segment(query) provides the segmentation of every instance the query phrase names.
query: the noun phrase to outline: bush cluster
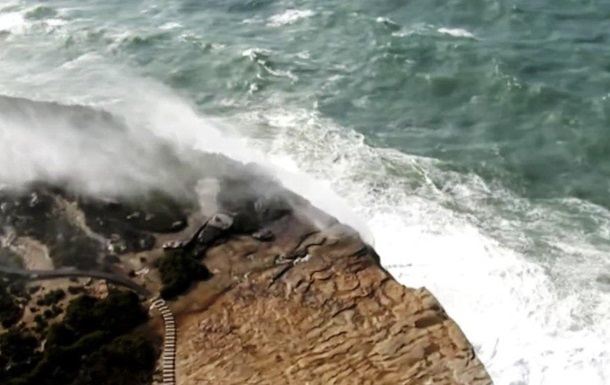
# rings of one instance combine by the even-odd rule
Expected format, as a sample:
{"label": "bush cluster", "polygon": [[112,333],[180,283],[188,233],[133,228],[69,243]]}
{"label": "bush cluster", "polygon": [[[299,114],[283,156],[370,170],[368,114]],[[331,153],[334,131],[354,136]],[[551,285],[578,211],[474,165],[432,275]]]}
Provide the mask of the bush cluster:
{"label": "bush cluster", "polygon": [[45,350],[38,354],[35,349],[41,344],[38,340],[25,332],[13,328],[0,336],[0,383],[10,385],[135,385],[150,383],[155,364],[157,354],[151,342],[134,332],[135,328],[148,320],[148,313],[134,293],[123,291],[111,291],[106,299],[101,300],[85,295],[79,296],[69,304],[63,322],[49,326],[46,336]]}
{"label": "bush cluster", "polygon": [[201,262],[182,250],[173,250],[168,252],[161,258],[157,262],[157,266],[160,273],[163,286],[160,291],[161,297],[167,300],[172,299],[182,294],[188,290],[194,282],[208,279],[212,276],[209,271]]}
{"label": "bush cluster", "polygon": [[37,300],[36,304],[39,306],[50,306],[56,304],[62,300],[66,297],[66,294],[64,290],[60,289],[56,289],[51,291],[47,293],[41,298]]}
{"label": "bush cluster", "polygon": [[9,328],[18,322],[21,318],[22,314],[22,310],[13,294],[9,290],[8,285],[0,278],[0,324],[5,328]]}
{"label": "bush cluster", "polygon": [[96,268],[98,264],[98,259],[100,246],[98,242],[88,237],[81,231],[77,229],[70,229],[71,232],[66,236],[60,239],[55,239],[49,243],[49,253],[56,267],[66,267],[71,266],[81,270],[90,270]]}

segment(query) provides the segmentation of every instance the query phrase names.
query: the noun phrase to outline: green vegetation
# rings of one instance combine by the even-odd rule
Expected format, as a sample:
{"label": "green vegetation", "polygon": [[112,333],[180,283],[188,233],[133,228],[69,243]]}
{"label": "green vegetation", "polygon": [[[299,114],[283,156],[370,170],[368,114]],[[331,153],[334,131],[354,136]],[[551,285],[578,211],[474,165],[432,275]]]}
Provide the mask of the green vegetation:
{"label": "green vegetation", "polygon": [[0,278],[0,323],[4,328],[8,328],[16,324],[21,318],[23,312],[20,306],[19,306],[17,298],[12,294],[7,283]]}
{"label": "green vegetation", "polygon": [[41,335],[45,334],[48,326],[48,323],[45,318],[41,314],[37,314],[36,316],[35,314],[34,320],[36,324],[35,329],[34,327],[35,332]]}
{"label": "green vegetation", "polygon": [[73,383],[73,385],[89,385],[98,384],[127,385],[142,384],[150,382],[150,376],[154,368],[156,358],[156,354],[149,341],[140,336],[134,335],[119,336],[110,344],[106,344],[98,351],[92,354],[84,363],[84,369]]}
{"label": "green vegetation", "polygon": [[68,288],[68,292],[73,295],[84,293],[85,291],[84,287],[80,286],[69,286]]}
{"label": "green vegetation", "polygon": [[63,312],[63,309],[57,305],[53,305],[50,309],[45,309],[43,313],[43,316],[47,319],[52,319],[56,317]]}
{"label": "green vegetation", "polygon": [[37,300],[36,304],[39,306],[50,306],[56,304],[60,301],[64,299],[66,297],[66,293],[61,289],[56,289],[58,290],[53,290],[47,293],[41,298]]}
{"label": "green vegetation", "polygon": [[7,281],[8,285],[7,284],[8,292],[11,294],[16,298],[17,298],[17,302],[21,304],[25,304],[31,297],[27,289],[25,280],[18,278],[14,278]]}
{"label": "green vegetation", "polygon": [[157,266],[161,275],[163,286],[160,292],[162,298],[167,299],[172,299],[182,294],[190,288],[193,282],[205,280],[211,277],[209,270],[200,262],[187,253],[181,250],[172,250],[163,257],[157,261]]}
{"label": "green vegetation", "polygon": [[34,351],[39,345],[38,340],[30,334],[24,333],[13,327],[6,332],[0,335],[0,364],[3,364],[0,368],[0,383],[10,385],[24,384],[23,379],[35,363],[39,360],[40,355]]}
{"label": "green vegetation", "polygon": [[97,262],[100,246],[98,242],[88,237],[79,230],[74,229],[70,235],[51,243],[49,250],[50,255],[56,267],[63,267],[72,266],[82,270],[88,270],[93,269],[97,266]]}
{"label": "green vegetation", "polygon": [[33,285],[35,286],[31,286],[28,291],[30,295],[37,293],[39,291],[41,287],[37,285]]}
{"label": "green vegetation", "polygon": [[[8,385],[128,385],[150,384],[157,354],[151,342],[134,332],[135,328],[148,320],[147,310],[141,305],[138,296],[131,292],[114,290],[110,292],[107,298],[102,300],[85,295],[79,296],[69,304],[63,321],[50,326],[46,332],[45,351],[37,354],[34,350],[41,344],[33,336],[13,328],[0,336],[0,383]],[[37,323],[41,326],[47,324],[43,317],[38,315]]]}

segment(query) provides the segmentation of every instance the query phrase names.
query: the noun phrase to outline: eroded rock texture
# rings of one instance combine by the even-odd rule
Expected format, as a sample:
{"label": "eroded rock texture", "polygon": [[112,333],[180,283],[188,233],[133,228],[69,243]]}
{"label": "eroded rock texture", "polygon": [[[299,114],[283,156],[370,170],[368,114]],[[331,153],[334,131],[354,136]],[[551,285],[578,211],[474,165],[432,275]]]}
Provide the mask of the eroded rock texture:
{"label": "eroded rock texture", "polygon": [[376,254],[348,229],[336,224],[318,232],[314,228],[292,218],[274,229],[277,240],[268,244],[249,237],[236,237],[208,251],[205,264],[217,274],[211,281],[203,283],[181,303],[174,305],[178,315],[177,383],[188,385],[213,383],[234,384],[491,384],[490,379],[461,330],[447,315],[432,294],[424,289],[409,289],[399,284],[378,265]]}
{"label": "eroded rock texture", "polygon": [[[379,257],[354,231],[260,173],[256,168],[210,158],[207,163],[218,165],[199,187],[198,202],[179,203],[159,192],[125,201],[76,195],[42,183],[20,191],[0,190],[0,269],[44,270],[67,267],[91,270],[100,270],[128,289],[146,288],[145,300],[156,304],[158,294],[169,302],[163,311],[175,324],[155,314],[147,326],[165,339],[162,369],[159,362],[155,383],[173,384],[175,362],[176,385],[217,384],[395,384],[484,385],[492,382],[467,339],[428,290],[405,288],[380,266]],[[173,328],[170,339],[166,328]]]}

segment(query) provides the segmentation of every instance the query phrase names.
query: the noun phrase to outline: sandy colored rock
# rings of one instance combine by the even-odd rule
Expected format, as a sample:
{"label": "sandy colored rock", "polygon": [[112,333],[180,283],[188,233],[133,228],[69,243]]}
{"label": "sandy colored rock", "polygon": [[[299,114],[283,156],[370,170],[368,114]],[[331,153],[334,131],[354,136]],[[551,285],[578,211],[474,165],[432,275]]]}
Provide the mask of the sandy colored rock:
{"label": "sandy colored rock", "polygon": [[[490,379],[461,330],[447,315],[433,295],[425,289],[412,289],[404,287],[379,266],[373,251],[348,229],[338,224],[318,233],[304,223],[286,223],[276,232],[278,240],[270,244],[257,241],[250,237],[236,237],[208,251],[205,263],[218,274],[172,307],[178,314],[178,341],[176,363],[177,383],[184,385],[213,384],[491,384]],[[288,240],[303,239],[299,245]]]}
{"label": "sandy colored rock", "polygon": [[[199,207],[171,203],[167,197],[152,195],[150,204],[110,201],[62,193],[46,186],[33,187],[39,199],[32,206],[29,195],[5,192],[2,245],[20,251],[26,267],[40,267],[40,261],[56,262],[86,270],[83,281],[94,272],[103,272],[103,277],[137,292],[154,305],[165,288],[161,263],[171,261],[169,267],[188,266],[179,270],[181,279],[203,264],[207,272],[204,278],[190,279],[178,292],[166,297],[148,325],[161,351],[154,383],[189,385],[212,384],[340,384],[486,385],[492,382],[466,337],[429,291],[401,286],[380,264],[379,257],[372,248],[364,243],[356,232],[256,171],[252,166],[218,162],[231,171],[214,168],[220,175],[214,194],[203,194],[198,201]],[[91,292],[103,297],[108,290],[96,284],[89,287]],[[64,249],[76,241],[83,243],[82,247]],[[49,229],[63,235],[48,237]],[[65,234],[71,235],[70,242],[64,242]]]}

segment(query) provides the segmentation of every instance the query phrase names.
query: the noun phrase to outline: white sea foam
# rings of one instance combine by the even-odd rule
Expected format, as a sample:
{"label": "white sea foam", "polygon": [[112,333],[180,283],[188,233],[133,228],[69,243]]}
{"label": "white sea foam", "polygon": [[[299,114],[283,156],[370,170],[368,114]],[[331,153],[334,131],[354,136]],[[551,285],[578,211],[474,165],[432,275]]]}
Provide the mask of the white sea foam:
{"label": "white sea foam", "polygon": [[433,27],[427,24],[423,23],[416,23],[405,27],[404,27],[399,30],[392,33],[392,36],[399,37],[409,37],[415,35],[425,35],[430,33],[430,31],[433,31]]}
{"label": "white sea foam", "polygon": [[[420,23],[415,23],[413,24],[402,27],[396,31],[392,32],[392,36],[399,37],[410,37],[415,35],[428,36],[433,36],[440,33],[441,34],[459,38],[463,38],[476,39],[476,35],[469,31],[459,28],[448,28],[442,27],[438,28],[432,24]],[[380,22],[388,23],[384,18],[376,20]]]}
{"label": "white sea foam", "polygon": [[65,25],[66,21],[59,18],[50,18],[42,20],[31,21],[26,19],[24,16],[27,12],[27,10],[16,12],[1,12],[0,8],[0,32],[7,32],[14,35],[20,35],[28,32],[34,29],[45,32],[45,33],[52,32]]}
{"label": "white sea foam", "polygon": [[474,34],[464,29],[458,28],[448,28],[442,27],[444,28],[440,28],[436,31],[442,34],[446,34],[454,37],[469,38],[475,38]]}
{"label": "white sea foam", "polygon": [[311,10],[299,10],[291,9],[275,15],[271,16],[268,20],[267,25],[273,27],[278,27],[286,25],[295,23],[300,20],[314,16],[315,12]]}
{"label": "white sea foam", "polygon": [[[123,193],[130,190],[172,180],[171,170],[161,173],[164,168],[156,157],[156,145],[151,136],[164,139],[177,148],[178,152],[196,149],[204,152],[221,153],[244,163],[255,162],[267,167],[289,188],[307,198],[314,204],[357,229],[366,240],[373,241],[366,226],[333,191],[306,175],[298,175],[285,168],[287,161],[278,166],[274,159],[269,159],[262,153],[247,147],[245,141],[233,133],[230,125],[224,125],[222,121],[198,115],[192,105],[176,95],[167,87],[149,80],[127,76],[127,69],[110,67],[100,55],[90,53],[49,72],[39,74],[35,81],[41,91],[36,98],[70,104],[84,104],[103,108],[121,119],[131,129],[122,136],[110,130],[104,136],[102,128],[90,133],[59,117],[46,125],[53,130],[45,130],[44,122],[39,119],[23,122],[0,122],[0,162],[12,164],[12,168],[0,170],[0,180],[27,181],[42,178],[75,180],[86,189],[107,194],[116,191]],[[32,147],[38,148],[38,152],[27,151]],[[79,100],[74,100],[74,95],[82,95]],[[91,91],[82,94],[83,87]],[[109,163],[117,167],[108,167]]]}
{"label": "white sea foam", "polygon": [[180,23],[176,22],[167,22],[160,26],[159,28],[163,30],[172,30],[181,28],[182,26]]}
{"label": "white sea foam", "polygon": [[[250,48],[242,51],[242,57],[248,57],[252,61],[257,63],[260,67],[266,71],[266,73],[275,77],[282,77],[290,79],[294,82],[298,80],[298,77],[289,71],[285,71],[274,69],[267,64],[267,59],[271,54],[272,52],[268,50],[259,48]],[[256,83],[251,83],[249,87],[249,92],[252,93],[258,91],[258,87]]]}
{"label": "white sea foam", "polygon": [[388,17],[378,17],[376,20],[377,23],[394,26],[397,27],[398,25],[398,24]]}
{"label": "white sea foam", "polygon": [[243,57],[247,57],[254,61],[259,59],[262,57],[266,57],[270,55],[272,53],[268,49],[256,48],[249,48],[241,52]]}
{"label": "white sea foam", "polygon": [[[476,347],[477,352],[498,385],[530,384],[535,385],[569,384],[578,381],[594,385],[607,384],[610,377],[610,316],[610,295],[594,285],[595,278],[581,264],[602,264],[608,249],[574,233],[559,233],[551,222],[567,218],[556,207],[532,206],[498,187],[486,185],[477,175],[462,175],[440,170],[435,160],[411,156],[392,150],[373,148],[365,144],[363,138],[305,111],[293,111],[270,109],[240,117],[273,131],[274,140],[252,140],[252,146],[262,149],[283,164],[289,159],[294,170],[314,176],[346,200],[368,224],[383,262],[400,281],[409,286],[426,286],[437,296]],[[525,212],[539,211],[542,222],[529,224],[502,217],[484,201],[496,196],[503,196]],[[550,256],[547,248],[532,260],[524,250],[535,247],[527,232],[545,229],[544,239],[562,255]],[[603,209],[594,216],[605,228],[596,232],[598,237],[607,233],[610,214]],[[570,254],[584,251],[588,254],[577,261]],[[546,258],[555,258],[556,264],[542,263]],[[564,251],[567,239],[573,249]],[[547,220],[547,229],[539,227]],[[448,205],[461,207],[457,211]]]}
{"label": "white sea foam", "polygon": [[17,12],[10,12],[8,13],[0,13],[0,32],[20,33],[25,30],[26,26],[26,22],[22,14]]}

